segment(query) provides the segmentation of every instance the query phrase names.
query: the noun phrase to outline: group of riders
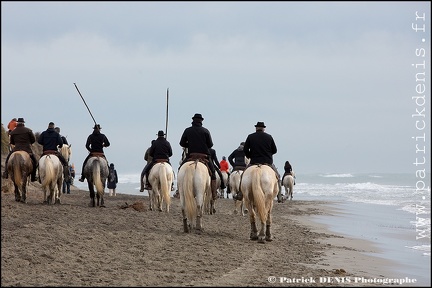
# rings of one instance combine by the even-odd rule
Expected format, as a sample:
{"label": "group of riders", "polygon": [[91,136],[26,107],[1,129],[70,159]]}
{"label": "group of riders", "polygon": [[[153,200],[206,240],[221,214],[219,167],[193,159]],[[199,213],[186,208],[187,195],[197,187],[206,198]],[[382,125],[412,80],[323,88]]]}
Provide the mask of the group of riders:
{"label": "group of riders", "polygon": [[[225,171],[229,175],[229,166],[224,155],[222,162],[217,160],[216,152],[213,148],[213,141],[210,131],[202,125],[204,118],[197,112],[192,118],[191,126],[186,128],[181,137],[179,144],[187,152],[180,166],[189,161],[198,159],[207,165],[211,179],[212,200],[216,200],[218,196],[217,192],[216,173],[220,176],[221,182],[220,189],[226,189],[221,172]],[[240,143],[239,147],[229,155],[228,160],[233,168],[232,172],[239,170],[244,170],[251,165],[260,164],[270,166],[274,171],[279,184],[279,192],[281,187],[280,175],[273,163],[273,155],[277,153],[277,148],[273,137],[264,131],[266,127],[264,122],[258,122],[255,126],[256,131],[248,135],[245,141]],[[35,136],[30,128],[25,127],[25,122],[23,118],[17,118],[15,128],[13,123],[14,118],[8,125],[10,141],[13,147],[6,159],[5,165],[6,169],[3,178],[8,178],[7,163],[12,152],[21,150],[28,152],[32,160],[34,168],[31,175],[31,181],[36,181],[36,173],[37,161],[32,152],[31,145],[36,142]],[[162,162],[170,163],[170,158],[173,154],[171,145],[165,138],[165,134],[162,130],[157,133],[157,139],[151,141],[151,145],[147,150],[144,157],[147,163],[141,174],[141,191],[151,189],[148,179],[149,172],[155,163]],[[68,162],[58,151],[57,147],[61,148],[64,144],[68,145],[66,138],[60,135],[60,129],[50,122],[47,129],[39,136],[38,141],[43,147],[43,152],[41,156],[48,154],[56,154],[64,166],[68,167]],[[95,155],[105,157],[103,148],[111,146],[108,138],[100,132],[101,128],[100,124],[95,124],[93,131],[88,137],[85,146],[89,152],[83,163],[80,182],[84,182],[84,167],[89,158]],[[282,178],[292,173],[292,168],[288,160],[284,167],[285,172]],[[241,191],[232,197],[237,200],[242,200],[243,196]],[[146,180],[144,188],[144,175]]]}
{"label": "group of riders", "polygon": [[[36,141],[36,138],[32,130],[26,127],[24,118],[14,119],[11,120],[8,126],[9,141],[12,148],[6,158],[5,163],[5,170],[2,178],[8,178],[8,170],[7,166],[9,159],[13,152],[18,151],[24,151],[28,153],[31,159],[33,165],[33,169],[31,175],[31,182],[37,181],[36,175],[37,169],[37,161],[31,147]],[[50,122],[47,129],[41,133],[37,141],[44,148],[41,156],[52,154],[56,155],[59,159],[64,167],[68,168],[68,159],[67,161],[57,149],[61,148],[64,144],[68,145],[66,138],[60,135],[60,128],[55,126],[54,122]]]}

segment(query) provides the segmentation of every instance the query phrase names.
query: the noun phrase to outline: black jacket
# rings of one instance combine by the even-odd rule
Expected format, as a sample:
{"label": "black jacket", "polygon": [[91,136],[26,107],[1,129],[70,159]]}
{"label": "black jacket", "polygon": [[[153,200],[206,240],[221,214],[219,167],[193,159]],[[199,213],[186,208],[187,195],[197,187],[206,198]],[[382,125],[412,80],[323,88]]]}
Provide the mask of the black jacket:
{"label": "black jacket", "polygon": [[169,160],[169,158],[173,155],[172,148],[169,142],[162,136],[156,139],[152,144],[149,151],[149,156],[151,156],[153,162],[159,159],[165,159]]}
{"label": "black jacket", "polygon": [[89,152],[97,152],[104,153],[103,149],[104,147],[108,147],[110,146],[110,142],[104,134],[100,133],[100,131],[95,129],[92,134],[89,135],[87,139],[86,146],[85,146]]}
{"label": "black jacket", "polygon": [[43,147],[43,151],[51,150],[56,151],[63,146],[63,142],[59,133],[54,130],[56,129],[52,128],[48,128],[48,129],[41,133],[38,139],[38,143],[42,145]]}
{"label": "black jacket", "polygon": [[254,133],[249,134],[245,142],[244,150],[246,157],[250,158],[250,164],[273,164],[273,155],[277,153],[277,148],[273,138],[270,134],[265,133],[264,131],[259,130]]}
{"label": "black jacket", "polygon": [[202,127],[202,123],[198,121],[193,121],[192,126],[185,129],[182,135],[179,143],[181,147],[188,148],[188,154],[195,153],[200,153],[210,155],[209,149],[213,146],[212,138],[210,133],[208,129]]}
{"label": "black jacket", "polygon": [[245,155],[246,156],[244,151],[243,146],[240,146],[229,155],[228,160],[232,167],[238,167],[238,166],[242,167],[246,167],[245,159]]}

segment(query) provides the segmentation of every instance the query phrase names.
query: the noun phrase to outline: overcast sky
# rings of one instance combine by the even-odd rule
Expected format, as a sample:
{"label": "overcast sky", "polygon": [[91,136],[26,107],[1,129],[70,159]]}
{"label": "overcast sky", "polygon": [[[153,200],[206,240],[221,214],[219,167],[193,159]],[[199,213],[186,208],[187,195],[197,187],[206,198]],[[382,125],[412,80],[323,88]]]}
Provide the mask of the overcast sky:
{"label": "overcast sky", "polygon": [[[430,2],[124,2],[19,2],[1,1],[1,120],[5,127],[12,117],[23,117],[33,132],[43,132],[52,120],[72,145],[72,160],[79,172],[86,154],[85,143],[95,123],[73,83],[78,87],[93,116],[112,145],[104,150],[109,162],[115,163],[118,173],[140,173],[145,164],[143,155],[159,130],[165,130],[174,152],[171,162],[176,170],[181,156],[180,137],[185,128],[190,126],[194,113],[201,113],[204,118],[203,126],[210,130],[219,160],[228,155],[254,130],[256,122],[264,121],[279,150],[274,156],[275,163],[281,173],[285,161],[289,160],[298,176],[304,173],[344,173],[415,172],[418,168],[430,170],[430,164],[415,166],[416,157],[430,157]],[[416,75],[419,71],[425,78],[426,94],[416,92]],[[427,102],[424,116],[411,116],[425,107],[411,98],[426,95]],[[426,120],[426,130],[416,127],[416,120]],[[427,154],[416,152],[416,145],[421,148],[426,146]],[[426,142],[412,139],[427,134]],[[416,19],[416,13],[421,16],[425,13],[426,21]],[[426,50],[426,56],[415,54],[422,48]],[[426,26],[426,33],[412,28]]]}

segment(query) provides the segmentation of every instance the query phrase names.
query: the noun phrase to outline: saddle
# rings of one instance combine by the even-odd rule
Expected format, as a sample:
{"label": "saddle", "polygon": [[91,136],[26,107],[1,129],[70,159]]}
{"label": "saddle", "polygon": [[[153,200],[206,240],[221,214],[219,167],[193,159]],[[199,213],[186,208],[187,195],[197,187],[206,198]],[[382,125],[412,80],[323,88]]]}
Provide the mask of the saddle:
{"label": "saddle", "polygon": [[207,154],[199,153],[190,153],[188,158],[187,158],[185,162],[190,161],[195,161],[197,160],[202,163],[206,166],[209,172],[209,175],[212,176],[211,170],[208,163],[209,163],[208,156]]}
{"label": "saddle", "polygon": [[100,157],[104,157],[105,159],[105,156],[103,152],[90,152],[90,156]]}
{"label": "saddle", "polygon": [[156,158],[155,163],[159,163],[168,162],[168,159],[157,159]]}
{"label": "saddle", "polygon": [[45,155],[57,155],[58,151],[54,150],[45,150],[44,152],[43,150],[42,156]]}

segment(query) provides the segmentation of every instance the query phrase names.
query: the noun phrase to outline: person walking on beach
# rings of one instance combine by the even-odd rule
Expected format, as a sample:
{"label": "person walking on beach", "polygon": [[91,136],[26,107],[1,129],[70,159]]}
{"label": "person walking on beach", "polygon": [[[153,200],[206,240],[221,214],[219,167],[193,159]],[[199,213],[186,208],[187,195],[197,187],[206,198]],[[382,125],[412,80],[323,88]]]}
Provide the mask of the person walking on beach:
{"label": "person walking on beach", "polygon": [[[273,168],[275,172],[279,185],[279,194],[280,192],[280,176],[276,168],[273,163],[273,155],[277,153],[277,148],[274,140],[272,136],[265,132],[265,126],[264,122],[258,122],[255,126],[256,130],[254,133],[248,135],[245,142],[244,149],[245,154],[247,158],[250,158],[250,162],[249,165],[260,164],[267,165]],[[243,195],[241,191],[239,191],[234,199],[241,201],[243,199]]]}
{"label": "person walking on beach", "polygon": [[17,118],[17,127],[10,132],[10,143],[14,148],[10,151],[5,160],[5,170],[2,176],[6,179],[8,178],[8,172],[7,167],[10,156],[13,152],[18,151],[24,151],[28,153],[31,159],[33,166],[33,170],[31,174],[31,180],[32,182],[36,181],[37,161],[33,153],[32,148],[32,144],[36,142],[35,136],[32,130],[26,127],[25,128],[25,124],[24,118]]}
{"label": "person walking on beach", "polygon": [[148,180],[149,173],[154,164],[158,162],[166,162],[171,165],[169,158],[173,155],[172,148],[170,144],[165,138],[165,134],[161,129],[157,134],[158,138],[155,140],[150,148],[149,154],[152,158],[152,160],[144,169],[144,173],[146,176],[146,185],[145,190],[151,190],[152,188]]}
{"label": "person walking on beach", "polygon": [[81,176],[79,180],[80,182],[84,182],[85,177],[84,174],[84,169],[87,162],[94,152],[98,153],[107,160],[104,154],[104,152],[103,148],[105,147],[109,147],[110,143],[107,137],[99,131],[102,129],[100,125],[99,124],[95,124],[93,128],[93,133],[88,136],[85,147],[89,152],[83,163],[82,168]]}
{"label": "person walking on beach", "polygon": [[201,157],[208,161],[208,165],[211,172],[211,185],[212,199],[213,201],[217,199],[217,191],[215,169],[211,157],[209,149],[213,147],[213,143],[210,131],[204,127],[202,123],[204,119],[201,114],[197,113],[192,117],[192,125],[184,130],[179,143],[182,148],[187,148],[187,154],[185,158],[182,162],[180,166],[187,162],[190,156],[193,155],[197,157]]}
{"label": "person walking on beach", "polygon": [[63,169],[64,178],[62,190],[63,192],[63,194],[70,194],[70,187],[72,183],[72,166],[70,165],[66,168],[68,169]]}
{"label": "person walking on beach", "polygon": [[113,163],[111,163],[109,167],[109,172],[108,176],[107,187],[109,190],[109,195],[112,196],[116,196],[116,189],[118,181],[117,171],[116,170]]}

